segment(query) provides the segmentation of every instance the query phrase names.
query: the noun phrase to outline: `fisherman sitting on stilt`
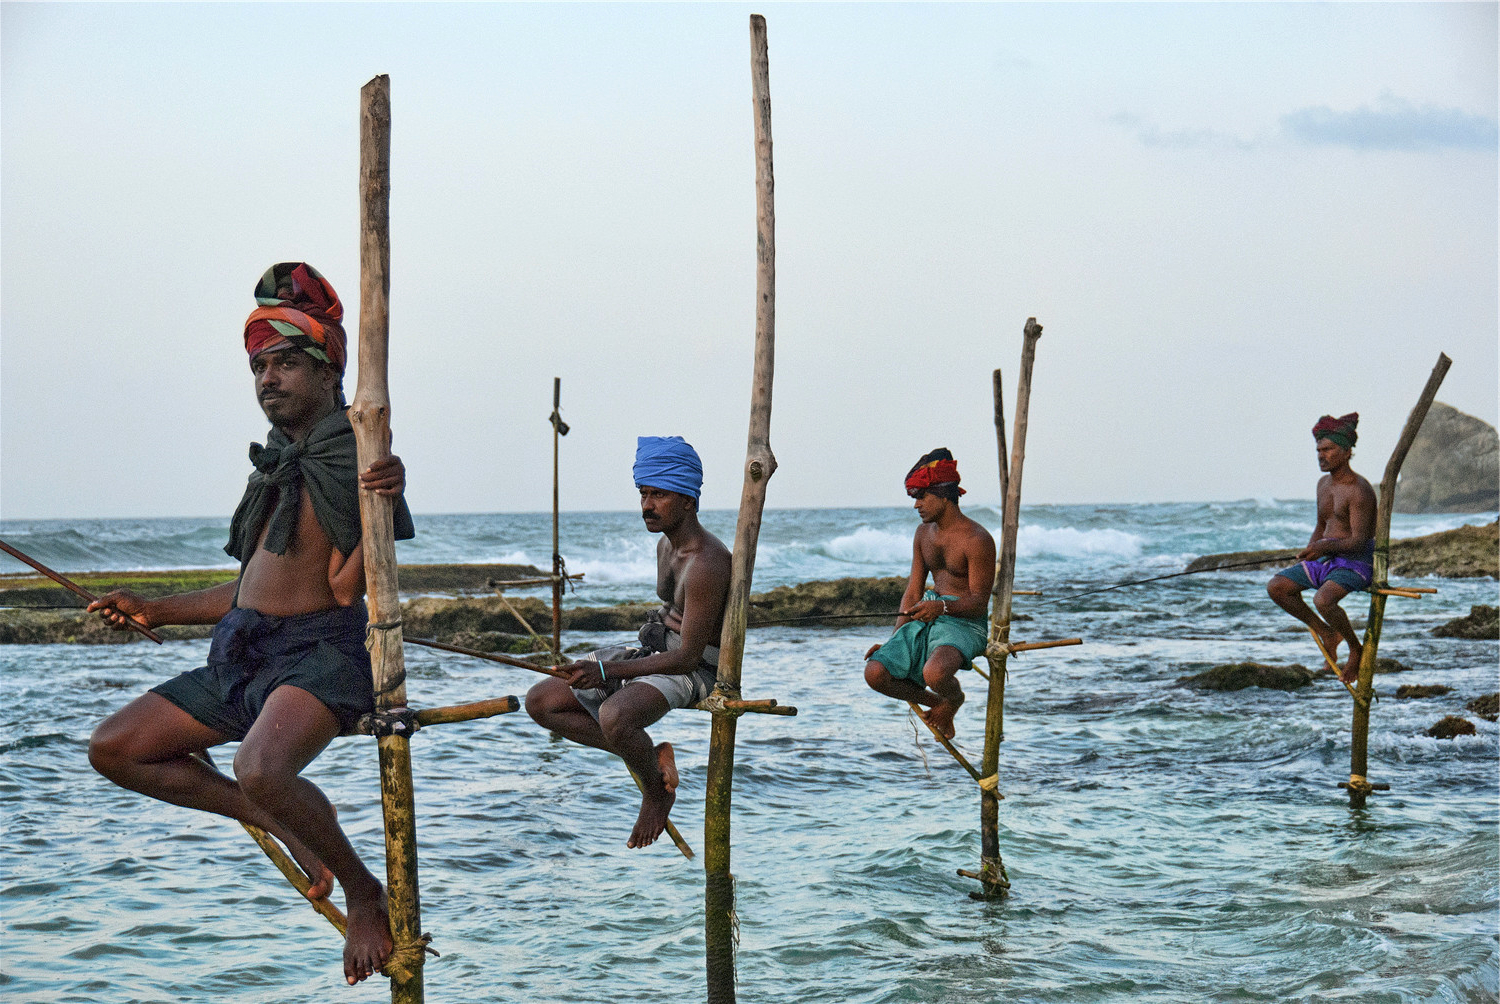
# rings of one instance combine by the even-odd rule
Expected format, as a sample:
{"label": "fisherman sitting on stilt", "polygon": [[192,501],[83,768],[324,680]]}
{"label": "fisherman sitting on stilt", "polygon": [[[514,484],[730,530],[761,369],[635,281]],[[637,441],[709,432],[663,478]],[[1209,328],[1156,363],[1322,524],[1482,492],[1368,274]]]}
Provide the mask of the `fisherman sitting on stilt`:
{"label": "fisherman sitting on stilt", "polygon": [[731,552],[699,523],[697,509],[702,481],[702,464],[695,450],[680,437],[639,437],[634,473],[646,529],[663,535],[657,546],[659,611],[653,612],[638,634],[639,645],[603,649],[561,668],[568,677],[542,681],[526,695],[526,711],[540,724],[565,738],[620,755],[640,783],[644,800],[626,847],[644,847],[654,842],[665,829],[679,779],[671,747],[667,742],[654,746],[645,729],[672,709],[691,706],[708,697],[716,681],[718,647],[731,572]]}
{"label": "fisherman sitting on stilt", "polygon": [[[958,497],[964,493],[955,461],[947,449],[938,449],[924,456],[907,475],[905,486],[922,521],[915,534],[911,571],[892,638],[883,645],[872,646],[866,654],[865,678],[870,687],[883,694],[930,708],[922,717],[946,738],[955,736],[954,715],[966,699],[955,675],[985,651],[988,634],[987,611],[996,570],[996,546],[988,530],[960,512]],[[929,572],[933,589],[925,589]]]}
{"label": "fisherman sitting on stilt", "polygon": [[[336,876],[346,895],[348,924],[344,954],[345,979],[353,985],[383,967],[392,951],[385,891],[350,845],[326,796],[299,773],[337,736],[350,733],[359,717],[375,708],[370,659],[364,645],[367,621],[358,491],[394,496],[395,537],[413,537],[412,520],[403,499],[404,467],[394,455],[358,475],[354,435],[340,388],[347,355],[340,300],[324,278],[305,263],[281,263],[266,272],[254,292],[259,305],[246,322],[244,337],[258,401],[273,427],[266,446],[250,448],[255,469],[234,518],[226,551],[242,563],[236,580],[208,590],[147,600],[128,590],[111,591],[88,607],[122,630],[128,617],[148,627],[166,624],[215,624],[207,665],[165,682],[113,714],[95,729],[88,748],[91,764],[119,786],[175,804],[217,813],[266,830],[281,840],[312,881],[308,899],[326,898]],[[233,781],[193,755],[229,741],[238,741]]]}
{"label": "fisherman sitting on stilt", "polygon": [[[1373,574],[1373,534],[1377,505],[1376,493],[1368,482],[1348,466],[1357,437],[1358,412],[1335,418],[1325,415],[1313,426],[1319,469],[1326,472],[1317,485],[1317,521],[1308,546],[1298,554],[1299,564],[1280,571],[1269,582],[1267,589],[1272,600],[1311,629],[1331,663],[1341,639],[1349,644],[1349,657],[1337,675],[1347,685],[1356,680],[1363,647],[1339,602],[1350,592],[1368,590]],[[1301,592],[1309,587],[1317,590],[1313,599],[1321,618],[1302,600]]]}

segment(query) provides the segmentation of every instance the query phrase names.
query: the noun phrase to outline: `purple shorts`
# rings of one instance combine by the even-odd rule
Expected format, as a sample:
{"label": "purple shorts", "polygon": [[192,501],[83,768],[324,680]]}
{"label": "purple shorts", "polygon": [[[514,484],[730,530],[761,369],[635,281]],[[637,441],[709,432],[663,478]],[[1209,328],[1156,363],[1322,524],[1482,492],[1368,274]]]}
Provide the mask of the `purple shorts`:
{"label": "purple shorts", "polygon": [[1350,592],[1368,590],[1373,574],[1372,564],[1343,557],[1326,557],[1313,561],[1304,561],[1281,571],[1276,574],[1294,582],[1301,589],[1318,588],[1328,581],[1334,582]]}

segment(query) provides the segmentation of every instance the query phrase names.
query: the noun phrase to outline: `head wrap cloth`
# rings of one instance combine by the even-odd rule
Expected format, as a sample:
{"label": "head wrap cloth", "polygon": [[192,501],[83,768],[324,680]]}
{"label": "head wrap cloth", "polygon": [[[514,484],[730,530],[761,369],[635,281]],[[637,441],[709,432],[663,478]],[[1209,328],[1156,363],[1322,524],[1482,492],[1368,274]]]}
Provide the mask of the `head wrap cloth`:
{"label": "head wrap cloth", "polygon": [[906,476],[905,487],[908,494],[940,485],[951,485],[957,488],[957,493],[961,495],[967,492],[958,486],[961,479],[954,459],[950,451],[945,448],[939,448],[922,457]]}
{"label": "head wrap cloth", "polygon": [[1346,449],[1352,449],[1357,441],[1357,424],[1360,416],[1355,412],[1336,418],[1329,415],[1322,416],[1311,430],[1316,440],[1327,439]]}
{"label": "head wrap cloth", "polygon": [[[244,329],[245,347],[251,360],[262,352],[289,344],[330,365],[342,376],[347,362],[346,335],[342,325],[343,309],[335,290],[318,271],[306,263],[286,262],[274,265],[263,274],[254,291],[257,307],[248,317]],[[290,296],[278,295],[289,288]]]}
{"label": "head wrap cloth", "polygon": [[633,471],[634,483],[639,487],[652,487],[683,494],[698,502],[703,480],[703,470],[701,460],[695,449],[680,436],[657,437],[643,436],[639,438]]}

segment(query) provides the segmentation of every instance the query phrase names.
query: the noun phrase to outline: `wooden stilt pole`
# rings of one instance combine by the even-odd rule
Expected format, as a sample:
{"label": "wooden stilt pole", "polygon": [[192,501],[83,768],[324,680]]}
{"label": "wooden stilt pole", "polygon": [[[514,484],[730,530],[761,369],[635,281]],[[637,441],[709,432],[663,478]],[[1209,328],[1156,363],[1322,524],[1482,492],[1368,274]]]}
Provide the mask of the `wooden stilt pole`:
{"label": "wooden stilt pole", "polygon": [[[360,193],[361,197],[361,292],[358,387],[349,414],[356,436],[360,470],[389,455],[390,434],[387,365],[389,290],[390,88],[388,75],[379,75],[361,89]],[[420,1004],[424,998],[423,967],[425,957],[421,932],[414,803],[409,742],[406,735],[382,735],[378,740],[381,785],[386,839],[387,883],[391,932],[396,949],[384,972],[390,976],[392,1004]],[[406,706],[405,677],[391,499],[361,490],[360,501],[369,621],[367,641],[371,656],[377,712]]]}
{"label": "wooden stilt pole", "polygon": [[[1031,384],[1036,344],[1043,330],[1033,317],[1026,320],[1008,474],[1001,474],[1005,493],[1000,551],[992,604],[992,618],[986,658],[990,668],[984,746],[981,758],[981,892],[970,894],[982,899],[1004,895],[1010,886],[999,849],[998,820],[998,786],[997,779],[999,746],[1003,738],[1004,691],[1008,658],[1020,501]],[[999,416],[999,400],[997,391],[997,430],[1003,438],[1003,420]]]}
{"label": "wooden stilt pole", "polygon": [[[767,484],[777,465],[769,441],[774,362],[775,278],[774,198],[767,28],[763,16],[751,14],[750,27],[756,175],[757,226],[756,334],[747,456],[733,552],[731,582],[726,605],[715,694],[738,699],[752,578]],[[731,872],[731,802],[737,715],[715,713],[711,730],[705,813],[705,922],[707,997],[710,1004],[733,1004],[736,997],[735,951],[736,931],[734,881]]]}
{"label": "wooden stilt pole", "polygon": [[1378,588],[1373,590],[1358,675],[1351,731],[1351,763],[1349,780],[1339,785],[1348,791],[1351,808],[1362,808],[1370,791],[1388,789],[1388,785],[1372,785],[1367,779],[1367,757],[1370,704],[1373,688],[1373,678],[1387,597],[1379,588],[1388,586],[1390,531],[1396,485],[1401,467],[1443,380],[1451,364],[1449,357],[1441,353],[1390,457],[1380,486],[1375,533],[1372,585]]}
{"label": "wooden stilt pole", "polygon": [[553,443],[554,448],[552,510],[552,591],[553,653],[560,661],[562,652],[561,645],[561,601],[564,583],[563,574],[563,565],[559,544],[559,438],[567,433],[568,427],[562,420],[560,414],[560,377],[554,377],[553,410],[549,419],[554,432]]}

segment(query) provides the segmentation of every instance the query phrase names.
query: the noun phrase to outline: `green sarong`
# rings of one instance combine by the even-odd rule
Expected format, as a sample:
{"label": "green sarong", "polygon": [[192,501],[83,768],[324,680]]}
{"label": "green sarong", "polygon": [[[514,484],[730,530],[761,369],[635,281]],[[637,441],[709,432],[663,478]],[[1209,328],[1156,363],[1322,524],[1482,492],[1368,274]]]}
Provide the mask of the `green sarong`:
{"label": "green sarong", "polygon": [[[899,627],[890,639],[871,656],[871,660],[881,663],[892,677],[906,679],[925,687],[922,670],[933,650],[946,644],[959,651],[967,664],[985,651],[988,638],[988,624],[986,620],[958,617],[944,614],[929,625],[917,620],[911,620]],[[957,596],[941,596],[929,588],[923,595],[924,600],[936,599],[957,600]]]}

